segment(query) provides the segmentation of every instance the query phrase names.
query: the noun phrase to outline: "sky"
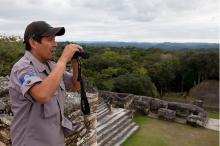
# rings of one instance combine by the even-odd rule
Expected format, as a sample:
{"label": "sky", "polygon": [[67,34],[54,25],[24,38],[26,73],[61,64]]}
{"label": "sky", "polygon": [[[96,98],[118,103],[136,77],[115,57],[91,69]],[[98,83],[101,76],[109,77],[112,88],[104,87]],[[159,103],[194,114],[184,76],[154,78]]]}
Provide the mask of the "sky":
{"label": "sky", "polygon": [[33,21],[37,21],[42,20],[47,22],[54,27],[63,26],[67,30],[64,36],[55,37],[59,41],[120,41],[127,42],[131,41],[136,42],[202,42],[219,43],[219,8],[220,4],[219,0],[0,0],[0,35],[11,36],[9,35],[21,36],[23,39],[23,34],[27,25]]}

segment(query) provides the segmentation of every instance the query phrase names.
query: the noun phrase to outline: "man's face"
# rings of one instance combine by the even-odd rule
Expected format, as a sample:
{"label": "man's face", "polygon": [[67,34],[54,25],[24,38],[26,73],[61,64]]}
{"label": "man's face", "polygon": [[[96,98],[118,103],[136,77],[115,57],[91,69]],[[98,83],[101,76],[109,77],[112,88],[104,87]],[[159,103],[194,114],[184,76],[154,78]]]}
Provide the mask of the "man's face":
{"label": "man's face", "polygon": [[35,50],[34,48],[35,53],[37,54],[37,58],[40,59],[41,62],[45,62],[52,59],[54,54],[55,54],[56,49],[57,45],[56,41],[55,40],[55,36],[51,36],[47,37],[43,37],[41,41],[41,43],[37,43],[36,48]]}

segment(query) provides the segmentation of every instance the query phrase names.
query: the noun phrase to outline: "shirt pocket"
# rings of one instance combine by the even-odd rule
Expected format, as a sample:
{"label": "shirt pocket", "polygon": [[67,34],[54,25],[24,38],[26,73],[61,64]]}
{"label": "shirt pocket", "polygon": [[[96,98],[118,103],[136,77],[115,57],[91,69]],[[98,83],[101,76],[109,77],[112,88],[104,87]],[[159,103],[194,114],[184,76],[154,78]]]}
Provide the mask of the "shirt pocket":
{"label": "shirt pocket", "polygon": [[58,114],[60,113],[58,112],[60,112],[58,103],[56,97],[58,94],[57,90],[54,95],[50,100],[48,103],[44,104],[44,116],[45,118],[49,118],[54,116]]}

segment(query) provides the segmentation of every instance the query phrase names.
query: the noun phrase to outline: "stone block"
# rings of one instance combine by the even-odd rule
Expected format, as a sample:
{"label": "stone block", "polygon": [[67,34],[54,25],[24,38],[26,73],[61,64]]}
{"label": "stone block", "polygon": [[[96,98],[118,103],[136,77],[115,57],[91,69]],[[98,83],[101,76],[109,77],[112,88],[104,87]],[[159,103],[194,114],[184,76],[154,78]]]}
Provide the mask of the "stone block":
{"label": "stone block", "polygon": [[176,111],[165,108],[160,108],[158,111],[158,117],[165,120],[171,121],[175,120],[176,115]]}

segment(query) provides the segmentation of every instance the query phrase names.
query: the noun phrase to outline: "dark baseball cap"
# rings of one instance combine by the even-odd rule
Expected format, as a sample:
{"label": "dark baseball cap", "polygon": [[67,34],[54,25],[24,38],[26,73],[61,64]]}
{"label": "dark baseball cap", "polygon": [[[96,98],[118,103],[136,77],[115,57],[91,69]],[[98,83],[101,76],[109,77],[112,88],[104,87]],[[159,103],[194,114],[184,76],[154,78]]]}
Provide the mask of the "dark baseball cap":
{"label": "dark baseball cap", "polygon": [[53,27],[44,21],[35,21],[33,22],[32,22],[28,25],[27,25],[24,35],[24,43],[28,42],[29,39],[34,37],[36,36],[41,37],[54,36],[52,35],[59,36],[60,36],[64,34],[65,32],[65,28],[63,27]]}

